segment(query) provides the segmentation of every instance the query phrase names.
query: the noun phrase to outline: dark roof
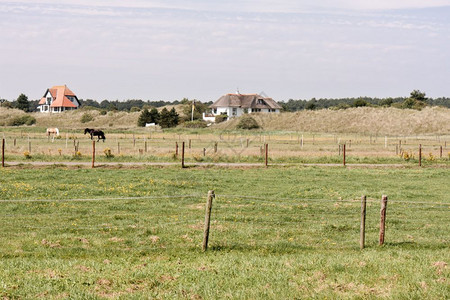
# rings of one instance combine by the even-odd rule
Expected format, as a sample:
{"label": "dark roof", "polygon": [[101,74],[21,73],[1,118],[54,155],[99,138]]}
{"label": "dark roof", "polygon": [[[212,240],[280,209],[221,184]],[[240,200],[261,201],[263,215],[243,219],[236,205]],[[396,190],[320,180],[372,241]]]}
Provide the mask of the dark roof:
{"label": "dark roof", "polygon": [[281,106],[275,102],[272,98],[264,97],[260,95],[256,94],[226,94],[221,97],[215,102],[209,108],[225,107],[231,107],[250,108],[273,109],[281,109]]}

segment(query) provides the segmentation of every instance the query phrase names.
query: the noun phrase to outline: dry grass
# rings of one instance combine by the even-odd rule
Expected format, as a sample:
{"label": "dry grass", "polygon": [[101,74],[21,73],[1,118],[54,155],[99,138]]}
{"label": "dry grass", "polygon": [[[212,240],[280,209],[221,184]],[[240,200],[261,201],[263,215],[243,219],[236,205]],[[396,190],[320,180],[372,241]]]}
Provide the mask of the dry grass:
{"label": "dry grass", "polygon": [[[450,109],[438,107],[428,107],[420,111],[407,109],[361,107],[342,110],[332,110],[302,111],[291,113],[273,114],[269,115],[263,114],[257,114],[253,115],[259,124],[266,130],[284,130],[306,132],[331,133],[354,133],[380,135],[403,135],[426,134],[446,134],[450,133]],[[217,125],[217,128],[226,129],[236,128],[237,120],[232,121]]]}
{"label": "dry grass", "polygon": [[[302,132],[362,134],[369,135],[401,135],[434,134],[445,135],[450,133],[450,109],[438,107],[428,107],[420,111],[407,109],[361,107],[342,110],[332,110],[302,111],[293,113],[271,114],[253,114],[255,118],[265,131],[285,130]],[[136,129],[140,112],[109,112],[105,115],[101,115],[99,111],[82,109],[58,114],[52,114],[32,113],[31,115],[37,119],[36,126],[43,127],[56,127],[63,129],[83,128],[87,127],[121,129]],[[11,118],[25,114],[20,110],[0,108],[0,119],[6,122]],[[217,129],[236,129],[237,119],[212,126]],[[80,122],[84,113],[92,114],[93,120],[86,123]],[[180,106],[176,106],[177,111],[181,113]]]}

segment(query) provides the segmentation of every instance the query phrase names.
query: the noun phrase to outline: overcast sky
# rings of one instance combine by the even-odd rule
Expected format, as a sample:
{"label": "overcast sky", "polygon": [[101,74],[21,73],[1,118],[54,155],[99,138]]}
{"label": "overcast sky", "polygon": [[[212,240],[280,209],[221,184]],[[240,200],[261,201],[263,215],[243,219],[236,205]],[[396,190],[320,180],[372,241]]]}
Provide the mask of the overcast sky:
{"label": "overcast sky", "polygon": [[80,99],[111,100],[142,99],[153,100],[197,99],[203,101],[216,101],[222,94],[235,92],[237,87],[241,93],[264,93],[276,100],[372,96],[370,97],[408,96],[412,90],[419,89],[431,97],[450,96],[450,0],[293,0],[263,1],[174,0],[160,1],[128,0],[0,0],[0,98],[15,99],[23,92],[31,99],[39,99],[50,86],[66,84]]}

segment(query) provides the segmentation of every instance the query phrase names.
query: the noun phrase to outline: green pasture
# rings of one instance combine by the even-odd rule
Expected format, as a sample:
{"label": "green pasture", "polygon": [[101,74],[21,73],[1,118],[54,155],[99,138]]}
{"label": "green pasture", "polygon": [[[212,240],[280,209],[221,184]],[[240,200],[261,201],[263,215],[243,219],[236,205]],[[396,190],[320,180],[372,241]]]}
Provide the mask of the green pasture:
{"label": "green pasture", "polygon": [[[450,227],[450,174],[447,168],[421,168],[385,169],[297,167],[241,168],[196,167],[183,169],[172,167],[159,168],[155,167],[127,169],[118,167],[89,169],[72,167],[29,168],[25,166],[0,168],[0,296],[4,299],[107,299],[140,299],[145,298],[168,299],[253,299],[356,298],[445,299],[449,297]],[[201,250],[206,197],[208,190],[214,190],[216,195],[213,205],[209,249],[205,254]],[[388,195],[386,243],[383,247],[378,246],[380,200],[382,195]],[[366,249],[359,250],[360,195],[367,195]]]}

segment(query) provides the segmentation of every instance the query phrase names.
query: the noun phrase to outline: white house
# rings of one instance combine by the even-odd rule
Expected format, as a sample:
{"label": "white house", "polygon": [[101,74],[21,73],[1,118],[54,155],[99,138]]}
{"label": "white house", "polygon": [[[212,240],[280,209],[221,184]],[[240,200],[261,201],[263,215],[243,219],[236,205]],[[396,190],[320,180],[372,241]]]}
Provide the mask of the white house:
{"label": "white house", "polygon": [[54,86],[46,91],[44,95],[41,99],[38,105],[39,111],[45,113],[57,113],[69,110],[77,109],[81,105],[76,95],[65,85],[63,86]]}
{"label": "white house", "polygon": [[246,113],[279,113],[282,107],[278,104],[271,98],[266,97],[256,94],[243,94],[238,93],[234,94],[226,94],[221,97],[208,108],[212,109],[210,114],[203,114],[203,119],[206,121],[214,121],[215,115],[226,115],[229,117],[227,119],[234,117],[238,117]]}

